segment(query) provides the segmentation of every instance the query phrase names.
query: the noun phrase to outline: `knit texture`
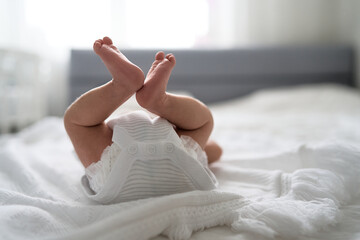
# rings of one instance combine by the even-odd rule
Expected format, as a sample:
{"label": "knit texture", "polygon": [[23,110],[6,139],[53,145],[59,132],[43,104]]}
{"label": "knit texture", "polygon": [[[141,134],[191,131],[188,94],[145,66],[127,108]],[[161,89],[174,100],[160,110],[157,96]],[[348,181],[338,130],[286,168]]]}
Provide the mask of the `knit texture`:
{"label": "knit texture", "polygon": [[[162,118],[158,117],[152,119],[149,115],[144,112],[139,111],[124,115],[116,119],[111,120],[108,124],[113,130],[113,144],[105,149],[99,161],[90,165],[85,171],[88,182],[83,178],[85,191],[89,193],[90,198],[103,203],[115,203],[160,196],[196,190],[210,190],[216,187],[217,182],[214,176],[208,168],[206,155],[199,145],[191,138],[186,136],[179,138],[172,126],[169,122]],[[103,196],[107,195],[106,191],[114,196]],[[92,195],[90,190],[94,192]]]}

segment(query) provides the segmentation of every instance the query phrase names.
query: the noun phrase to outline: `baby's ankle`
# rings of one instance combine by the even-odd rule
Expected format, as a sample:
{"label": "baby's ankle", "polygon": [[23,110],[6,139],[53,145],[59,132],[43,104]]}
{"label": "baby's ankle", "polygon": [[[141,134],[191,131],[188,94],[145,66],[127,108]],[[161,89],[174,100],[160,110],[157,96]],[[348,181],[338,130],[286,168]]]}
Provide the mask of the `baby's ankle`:
{"label": "baby's ankle", "polygon": [[115,90],[118,91],[122,92],[125,90],[131,92],[131,95],[135,93],[140,89],[141,89],[144,83],[144,76],[142,72],[138,72],[138,74],[134,75],[130,78],[125,81],[123,81],[120,79],[113,78],[111,81],[112,84]]}
{"label": "baby's ankle", "polygon": [[112,80],[107,83],[111,86],[112,92],[113,93],[111,93],[114,99],[116,99],[123,100],[125,97],[125,100],[136,92],[136,90],[134,90],[132,86],[125,85],[121,84],[119,84],[116,82]]}
{"label": "baby's ankle", "polygon": [[168,104],[168,94],[169,93],[165,92],[162,94],[136,94],[136,98],[139,105],[147,110],[151,112],[159,115],[159,112],[162,112],[164,108],[166,108]]}

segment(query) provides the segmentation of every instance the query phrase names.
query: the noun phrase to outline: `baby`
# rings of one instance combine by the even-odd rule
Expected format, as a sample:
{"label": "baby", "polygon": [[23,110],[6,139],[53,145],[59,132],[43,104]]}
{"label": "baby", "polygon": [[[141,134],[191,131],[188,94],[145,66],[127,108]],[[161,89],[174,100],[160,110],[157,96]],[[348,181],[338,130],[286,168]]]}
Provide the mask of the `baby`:
{"label": "baby", "polygon": [[[210,190],[216,187],[217,182],[214,176],[208,168],[208,164],[218,160],[222,154],[222,150],[216,142],[208,140],[213,128],[213,119],[210,110],[201,102],[191,97],[176,95],[166,92],[167,83],[176,61],[174,55],[158,52],[152,65],[145,79],[143,71],[127,59],[113,44],[112,40],[108,36],[95,41],[93,48],[96,54],[100,57],[111,74],[113,79],[107,83],[91,90],[79,97],[67,110],[64,117],[64,125],[76,152],[85,169],[85,175],[82,179],[82,185],[88,197],[101,203],[108,204],[195,190]],[[158,117],[151,117],[146,111],[138,111],[121,116],[105,123],[106,119],[121,105],[134,94],[139,105]]]}

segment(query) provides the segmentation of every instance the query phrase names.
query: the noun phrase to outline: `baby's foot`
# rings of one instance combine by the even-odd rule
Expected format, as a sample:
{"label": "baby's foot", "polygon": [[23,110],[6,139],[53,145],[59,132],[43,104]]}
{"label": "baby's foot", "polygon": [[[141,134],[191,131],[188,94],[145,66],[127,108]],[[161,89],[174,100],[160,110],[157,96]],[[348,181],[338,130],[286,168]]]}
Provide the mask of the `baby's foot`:
{"label": "baby's foot", "polygon": [[139,104],[150,111],[152,111],[163,104],[167,96],[166,91],[167,84],[172,70],[176,63],[174,55],[170,54],[165,55],[163,52],[158,52],[155,57],[155,60],[152,65],[146,77],[144,86],[136,93],[136,98]]}
{"label": "baby's foot", "polygon": [[123,89],[128,89],[134,93],[143,86],[144,80],[144,75],[141,69],[128,60],[113,44],[112,40],[108,37],[104,37],[103,39],[96,40],[94,43],[93,48],[95,52],[102,60],[109,71],[113,78],[113,82],[116,87],[120,87]]}

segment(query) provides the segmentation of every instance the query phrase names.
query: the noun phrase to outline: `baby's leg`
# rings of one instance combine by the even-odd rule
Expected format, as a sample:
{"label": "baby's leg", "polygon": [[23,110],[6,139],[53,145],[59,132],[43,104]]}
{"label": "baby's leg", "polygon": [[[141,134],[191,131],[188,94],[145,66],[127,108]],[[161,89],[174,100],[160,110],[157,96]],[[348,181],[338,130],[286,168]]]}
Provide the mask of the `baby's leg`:
{"label": "baby's leg", "polygon": [[98,161],[104,149],[112,143],[112,131],[104,122],[111,113],[123,103],[132,95],[141,88],[144,82],[144,75],[142,70],[129,61],[113,44],[110,38],[106,37],[95,41],[93,48],[95,52],[102,60],[112,75],[113,79],[107,83],[97,88],[90,90],[77,99],[67,110],[64,117],[64,124],[68,134],[74,146],[76,152],[84,166],[86,167],[92,163]]}
{"label": "baby's leg", "polygon": [[176,130],[179,135],[187,135],[193,138],[207,152],[209,161],[210,162],[217,160],[221,154],[221,148],[214,142],[209,142],[209,137],[213,128],[213,118],[211,113],[207,106],[201,102],[191,97],[170,94],[166,92],[166,87],[172,70],[176,62],[175,57],[171,54],[166,55],[165,57],[163,52],[158,52],[155,57],[155,60],[148,73],[144,85],[136,94],[137,101],[141,106],[154,113],[166,119],[176,126]]}

